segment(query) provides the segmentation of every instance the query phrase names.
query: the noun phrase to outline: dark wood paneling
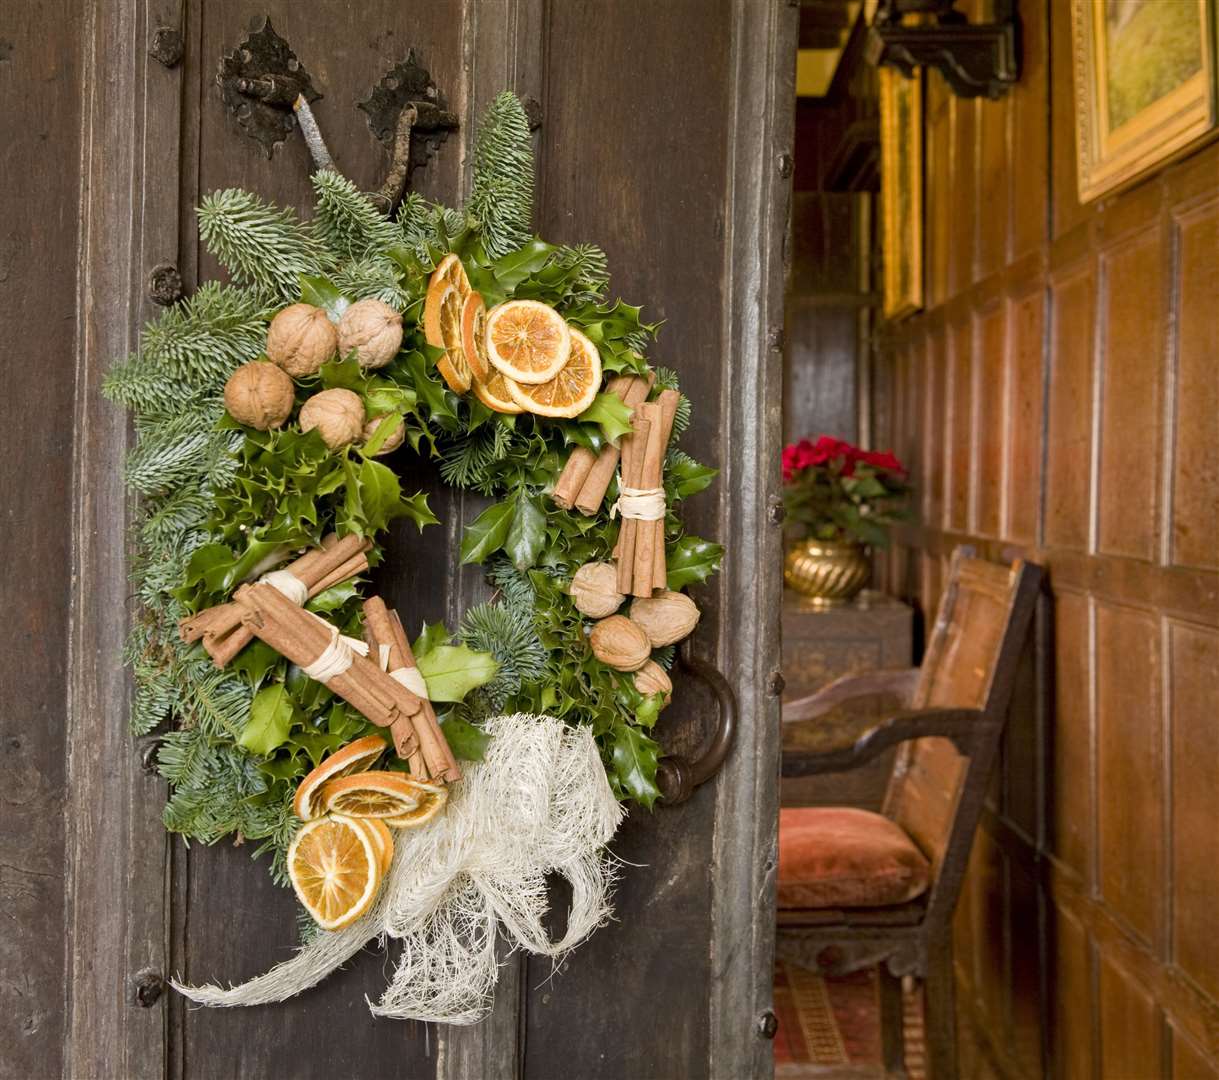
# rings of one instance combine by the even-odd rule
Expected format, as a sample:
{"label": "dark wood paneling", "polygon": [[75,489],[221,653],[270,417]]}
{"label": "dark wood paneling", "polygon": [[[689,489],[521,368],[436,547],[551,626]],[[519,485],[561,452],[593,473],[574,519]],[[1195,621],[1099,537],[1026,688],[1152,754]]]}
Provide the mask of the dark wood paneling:
{"label": "dark wood paneling", "polygon": [[1215,721],[1219,711],[1219,631],[1175,622],[1169,627],[1168,656],[1173,798],[1172,804],[1173,866],[1173,926],[1174,960],[1211,997],[1219,1001],[1219,937],[1215,933],[1213,913],[1215,896],[1219,895],[1219,833],[1214,824],[1215,793],[1219,790],[1219,727]]}
{"label": "dark wood paneling", "polygon": [[[1081,206],[1076,196],[1070,3],[1022,3],[1022,80],[1000,107],[947,102],[938,77],[929,79],[927,129],[929,310],[891,330],[879,364],[917,369],[907,377],[876,380],[877,391],[921,399],[886,403],[876,415],[916,415],[922,456],[920,522],[898,529],[900,554],[890,559],[890,583],[926,611],[942,587],[943,561],[957,544],[974,544],[989,558],[1029,557],[1049,567],[1051,598],[1012,710],[1000,766],[1000,798],[983,818],[984,848],[1003,852],[1003,919],[992,916],[993,859],[975,859],[963,900],[973,911],[956,925],[965,1012],[999,1071],[1010,1077],[1207,1076],[1219,1072],[1219,958],[1212,940],[1216,852],[1213,842],[1215,674],[1219,664],[1219,378],[1213,356],[1219,347],[1218,147],[1210,145],[1119,195]],[[1006,348],[999,453],[991,445],[997,399],[988,365],[993,318]],[[997,259],[992,218],[1004,212],[994,188],[1007,183],[1011,198],[1007,250]],[[974,321],[973,379],[959,379],[960,326]],[[985,963],[996,933],[1010,936],[1009,964]],[[969,513],[962,513],[962,473],[970,477]],[[999,138],[995,116],[1006,112],[1007,140]]]}
{"label": "dark wood paneling", "polygon": [[1161,478],[1163,351],[1147,345],[1163,343],[1164,254],[1159,227],[1154,226],[1101,255],[1103,310],[1099,332],[1105,345],[1102,378],[1099,477],[1099,550],[1149,561],[1158,553],[1159,493]]}
{"label": "dark wood paneling", "polygon": [[1219,484],[1219,365],[1214,361],[1219,354],[1219,263],[1219,198],[1207,197],[1183,210],[1176,219],[1177,355],[1174,404],[1175,428],[1171,482],[1172,562],[1213,570],[1219,567],[1219,500],[1214,497]]}
{"label": "dark wood paneling", "polygon": [[1093,354],[1092,334],[1094,303],[1094,286],[1090,267],[1085,267],[1052,282],[1052,330],[1051,347],[1054,359],[1050,375],[1049,396],[1048,463],[1045,536],[1048,545],[1086,549],[1090,544],[1092,450]]}
{"label": "dark wood paneling", "polygon": [[63,988],[66,977],[64,934],[66,687],[68,651],[67,618],[72,535],[73,351],[77,321],[78,175],[75,167],[46,169],[46,147],[53,145],[66,163],[79,158],[81,43],[73,27],[85,8],[75,0],[56,0],[45,9],[48,22],[11,18],[0,32],[0,92],[7,104],[0,119],[0,173],[5,179],[0,209],[0,276],[11,327],[0,441],[0,487],[5,492],[5,526],[1,557],[5,567],[6,617],[0,630],[0,692],[6,704],[0,723],[0,772],[4,821],[0,834],[0,900],[5,912],[0,955],[0,1076],[12,1078],[60,1072],[64,1031]]}
{"label": "dark wood paneling", "polygon": [[[996,306],[976,314],[974,325],[976,380],[977,445],[976,466],[980,477],[1003,477],[1005,448],[1008,442],[1006,427],[1009,410],[1004,343],[1004,310]],[[983,535],[999,535],[1004,484],[978,482],[975,493],[974,530]]]}

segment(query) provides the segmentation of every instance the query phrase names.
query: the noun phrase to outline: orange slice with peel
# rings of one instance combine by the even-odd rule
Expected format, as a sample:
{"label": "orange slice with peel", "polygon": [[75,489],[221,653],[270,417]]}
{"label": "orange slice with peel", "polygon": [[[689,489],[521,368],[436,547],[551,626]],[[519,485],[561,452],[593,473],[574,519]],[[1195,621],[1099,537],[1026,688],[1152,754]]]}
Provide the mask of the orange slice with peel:
{"label": "orange slice with peel", "polygon": [[400,773],[385,771],[369,771],[330,780],[322,787],[320,800],[325,812],[370,818],[390,818],[400,816],[415,810],[420,801],[413,782]]}
{"label": "orange slice with peel", "polygon": [[440,302],[447,287],[454,287],[463,298],[470,290],[469,280],[458,256],[451,253],[443,258],[431,275],[425,297],[424,314],[423,320],[426,340],[435,347],[442,347],[439,330]]}
{"label": "orange slice with peel", "polygon": [[428,342],[444,349],[444,355],[437,360],[437,369],[454,392],[461,395],[469,391],[472,375],[462,342],[462,311],[465,298],[454,285],[446,285],[440,296],[436,327],[426,330]]}
{"label": "orange slice with peel", "polygon": [[387,873],[391,863],[394,850],[393,836],[388,827],[381,819],[373,818],[353,818],[360,826],[368,831],[372,837],[378,858],[379,871],[382,876]]}
{"label": "orange slice with peel", "polygon": [[492,365],[510,379],[524,384],[542,384],[553,378],[567,364],[571,351],[571,333],[564,318],[552,307],[535,300],[511,300],[496,306],[487,314],[486,337],[487,356]]}
{"label": "orange slice with peel", "polygon": [[389,818],[382,819],[386,825],[392,828],[411,828],[420,826],[433,818],[444,806],[447,801],[447,790],[444,786],[411,779],[409,781],[415,788],[418,794],[419,804],[415,809],[404,814]]}
{"label": "orange slice with peel", "polygon": [[461,325],[462,345],[465,358],[475,381],[487,381],[492,372],[491,367],[486,355],[485,333],[486,329],[486,309],[481,294],[472,290],[464,299]]}
{"label": "orange slice with peel", "polygon": [[507,414],[518,414],[524,411],[511,397],[509,385],[510,381],[500,372],[493,369],[486,381],[474,379],[472,383],[472,389],[476,397],[486,406],[496,412]]}
{"label": "orange slice with peel", "polygon": [[352,742],[330,755],[302,779],[295,794],[293,808],[297,817],[308,820],[321,816],[323,812],[319,798],[321,788],[327,781],[370,769],[387,748],[387,742],[374,734]]}
{"label": "orange slice with peel", "polygon": [[600,355],[594,344],[578,330],[570,329],[571,351],[567,364],[549,381],[534,385],[509,382],[507,388],[515,403],[527,411],[543,416],[561,418],[571,418],[583,413],[593,402],[601,386],[602,370]]}
{"label": "orange slice with peel", "polygon": [[379,859],[371,831],[352,818],[340,814],[308,821],[298,832],[290,845],[287,856],[288,874],[297,897],[319,926],[327,930],[337,930],[349,925],[366,912],[372,903],[382,878]]}

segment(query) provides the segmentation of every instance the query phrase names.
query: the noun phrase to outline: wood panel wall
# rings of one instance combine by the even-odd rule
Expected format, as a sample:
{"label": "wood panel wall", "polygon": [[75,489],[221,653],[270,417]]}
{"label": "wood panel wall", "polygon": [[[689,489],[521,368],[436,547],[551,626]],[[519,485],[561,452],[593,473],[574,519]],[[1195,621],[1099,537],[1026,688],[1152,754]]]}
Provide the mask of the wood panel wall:
{"label": "wood panel wall", "polygon": [[926,128],[928,310],[887,334],[877,363],[879,436],[913,465],[919,522],[905,529],[881,570],[889,588],[931,612],[937,604],[951,548],[968,541],[995,559],[1023,555],[1048,566],[1050,582],[1023,677],[955,929],[963,1020],[977,1027],[985,1051],[1005,1076],[1090,1078],[1219,1077],[1219,942],[1213,915],[1219,880],[1219,393],[1219,145],[1211,144],[1122,194],[1082,207],[1076,197],[1069,4],[1024,2],[1024,72],[1017,89],[1001,102],[955,100],[937,76],[929,80]]}

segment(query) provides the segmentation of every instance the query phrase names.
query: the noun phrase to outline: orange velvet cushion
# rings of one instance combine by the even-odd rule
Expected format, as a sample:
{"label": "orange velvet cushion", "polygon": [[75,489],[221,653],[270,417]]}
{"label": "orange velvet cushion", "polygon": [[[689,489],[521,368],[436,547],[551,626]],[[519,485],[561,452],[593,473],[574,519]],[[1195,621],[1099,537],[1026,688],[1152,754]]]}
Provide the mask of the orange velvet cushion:
{"label": "orange velvet cushion", "polygon": [[840,807],[806,807],[780,810],[778,907],[789,909],[802,909],[836,907],[874,907],[904,903],[924,893],[931,877],[928,861],[900,827],[882,815],[860,809]]}

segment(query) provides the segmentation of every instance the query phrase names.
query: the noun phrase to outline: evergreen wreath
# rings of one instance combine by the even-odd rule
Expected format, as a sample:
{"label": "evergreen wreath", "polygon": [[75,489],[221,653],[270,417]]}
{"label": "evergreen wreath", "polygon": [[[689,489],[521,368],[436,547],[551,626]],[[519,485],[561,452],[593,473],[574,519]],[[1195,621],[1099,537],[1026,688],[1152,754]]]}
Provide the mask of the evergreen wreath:
{"label": "evergreen wreath", "polygon": [[[126,483],[141,498],[134,530],[133,582],[141,606],[125,654],[137,684],[130,727],[137,736],[159,731],[156,766],[171,788],[163,819],[167,829],[209,844],[234,833],[273,855],[273,873],[284,881],[284,855],[300,824],[292,810],[299,780],[336,749],[377,730],[361,713],[257,640],[219,671],[199,644],[180,640],[179,620],[226,599],[237,585],[332,532],[371,538],[370,566],[381,558],[377,541],[398,517],[424,527],[437,522],[423,493],[404,494],[397,473],[377,457],[395,422],[383,423],[365,443],[335,450],[297,422],[265,432],[241,425],[225,411],[223,387],[237,369],[263,353],[270,319],[288,304],[303,302],[323,308],[334,321],[354,302],[374,297],[402,314],[405,338],[389,366],[367,371],[350,355],[295,381],[292,414],[315,392],[340,388],[357,394],[370,418],[398,417],[410,451],[437,463],[444,482],[497,500],[465,527],[459,558],[483,566],[496,595],[466,612],[456,629],[426,624],[413,648],[453,752],[464,761],[483,759],[489,718],[508,713],[542,714],[590,727],[615,796],[652,807],[659,747],[649,734],[667,696],[641,692],[632,677],[600,661],[589,648],[588,621],[569,595],[573,574],[586,563],[609,559],[621,526],[608,509],[618,495],[616,479],[599,511],[587,516],[558,508],[550,497],[565,460],[577,446],[594,452],[632,432],[631,408],[604,390],[573,420],[501,413],[451,390],[436,370],[444,351],[426,344],[422,322],[429,279],[442,259],[454,252],[489,309],[507,299],[538,299],[595,343],[605,373],[652,374],[656,390],[679,388],[675,371],[649,365],[645,354],[657,328],[640,320],[640,308],[609,300],[606,257],[597,246],[552,246],[532,233],[533,160],[525,109],[511,92],[496,98],[479,128],[470,203],[460,212],[408,194],[391,220],[336,171],[315,173],[316,210],[310,222],[237,189],[207,196],[198,212],[201,240],[229,272],[230,283],[208,282],[145,328],[139,351],[111,370],[104,392],[134,414],[136,442],[126,462]],[[663,540],[670,591],[704,580],[719,567],[721,547],[685,532],[675,509],[717,474],[672,445],[663,460]],[[362,584],[358,578],[329,587],[306,605],[347,634],[360,635]],[[674,443],[690,422],[689,401],[682,396],[673,423]],[[651,653],[663,669],[672,665],[672,644]]]}

